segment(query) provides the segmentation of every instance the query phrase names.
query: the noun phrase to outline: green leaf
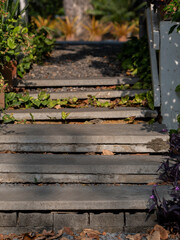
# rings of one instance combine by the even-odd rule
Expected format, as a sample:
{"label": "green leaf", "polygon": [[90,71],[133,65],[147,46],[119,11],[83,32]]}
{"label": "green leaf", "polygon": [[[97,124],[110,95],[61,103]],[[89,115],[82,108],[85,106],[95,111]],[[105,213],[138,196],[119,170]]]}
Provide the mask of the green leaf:
{"label": "green leaf", "polygon": [[171,34],[178,25],[176,24],[172,26],[169,31],[169,34]]}
{"label": "green leaf", "polygon": [[146,93],[146,97],[148,102],[148,105],[150,109],[154,110],[154,98],[153,93],[154,92],[150,91]]}
{"label": "green leaf", "polygon": [[120,103],[124,105],[125,104],[128,102],[129,98],[128,94],[127,96],[123,97],[121,97],[121,99]]}
{"label": "green leaf", "polygon": [[72,97],[72,102],[75,103],[78,101],[78,98],[74,97],[73,99]]}
{"label": "green leaf", "polygon": [[180,84],[178,85],[177,86],[175,90],[176,92],[180,92]]}
{"label": "green leaf", "polygon": [[61,115],[62,120],[66,120],[70,113],[62,112]]}
{"label": "green leaf", "polygon": [[30,97],[28,93],[27,95],[25,95],[19,98],[19,101],[27,103],[25,102],[28,102],[30,99]]}
{"label": "green leaf", "polygon": [[145,98],[144,94],[135,94],[135,99],[136,103],[137,103],[141,104],[145,99]]}
{"label": "green leaf", "polygon": [[46,100],[50,98],[50,94],[48,94],[44,91],[41,91],[38,95],[38,99],[44,101],[42,100]]}
{"label": "green leaf", "polygon": [[12,38],[8,38],[7,40],[7,44],[10,49],[15,49],[16,47],[17,46]]}
{"label": "green leaf", "polygon": [[9,56],[5,56],[6,61],[9,62],[10,62],[11,58]]}
{"label": "green leaf", "polygon": [[26,34],[28,32],[28,28],[24,27],[22,30],[22,34]]}
{"label": "green leaf", "polygon": [[10,123],[15,121],[15,119],[11,113],[11,115],[7,114],[6,114],[2,117],[3,123]]}
{"label": "green leaf", "polygon": [[50,100],[48,104],[48,107],[51,108],[55,107],[57,104],[57,100]]}
{"label": "green leaf", "polygon": [[6,93],[6,97],[8,101],[13,101],[15,99],[16,95],[16,93],[15,92],[11,92],[7,94]]}
{"label": "green leaf", "polygon": [[45,100],[40,103],[45,107],[47,107],[48,103],[49,105],[50,100]]}
{"label": "green leaf", "polygon": [[34,117],[32,113],[30,113],[31,119],[33,121],[35,121]]}
{"label": "green leaf", "polygon": [[135,83],[132,87],[132,89],[138,89],[139,90],[143,88],[143,83],[142,82],[139,82]]}
{"label": "green leaf", "polygon": [[177,117],[178,122],[180,125],[180,113]]}
{"label": "green leaf", "polygon": [[10,105],[13,107],[19,107],[21,104],[21,102],[16,99],[12,101],[14,102]]}
{"label": "green leaf", "polygon": [[38,99],[31,99],[31,101],[35,106],[39,108],[41,104],[41,101]]}
{"label": "green leaf", "polygon": [[14,28],[13,32],[16,33],[20,33],[20,32],[22,28],[22,26],[18,26]]}
{"label": "green leaf", "polygon": [[46,37],[45,42],[47,45],[51,45],[55,42],[51,40],[47,38]]}
{"label": "green leaf", "polygon": [[9,50],[7,53],[11,55],[14,55],[15,53],[15,51],[13,50]]}

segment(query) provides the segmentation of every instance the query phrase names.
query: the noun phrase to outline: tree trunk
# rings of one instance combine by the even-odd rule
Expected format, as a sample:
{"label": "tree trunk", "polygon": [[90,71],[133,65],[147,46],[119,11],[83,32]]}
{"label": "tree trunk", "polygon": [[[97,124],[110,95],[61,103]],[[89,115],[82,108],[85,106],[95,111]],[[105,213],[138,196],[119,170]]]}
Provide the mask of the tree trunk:
{"label": "tree trunk", "polygon": [[78,19],[76,25],[76,35],[78,39],[86,39],[87,32],[86,31],[83,27],[82,24],[86,25],[90,22],[90,18],[88,14],[87,15],[87,10],[92,9],[91,0],[63,0],[64,9],[65,11],[65,15],[69,17],[70,20],[73,20],[77,15],[78,17]]}

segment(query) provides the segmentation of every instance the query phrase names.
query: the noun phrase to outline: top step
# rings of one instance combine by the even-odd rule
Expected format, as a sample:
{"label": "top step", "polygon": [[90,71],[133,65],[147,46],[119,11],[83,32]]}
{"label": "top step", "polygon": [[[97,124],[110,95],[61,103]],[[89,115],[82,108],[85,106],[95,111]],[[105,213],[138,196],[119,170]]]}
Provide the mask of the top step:
{"label": "top step", "polygon": [[102,78],[76,79],[30,79],[24,80],[18,79],[14,82],[14,86],[17,87],[31,88],[42,87],[62,87],[73,86],[77,87],[84,86],[109,86],[125,84],[129,84],[131,85],[136,83],[139,79],[125,76],[122,76],[118,77],[107,78],[107,77]]}

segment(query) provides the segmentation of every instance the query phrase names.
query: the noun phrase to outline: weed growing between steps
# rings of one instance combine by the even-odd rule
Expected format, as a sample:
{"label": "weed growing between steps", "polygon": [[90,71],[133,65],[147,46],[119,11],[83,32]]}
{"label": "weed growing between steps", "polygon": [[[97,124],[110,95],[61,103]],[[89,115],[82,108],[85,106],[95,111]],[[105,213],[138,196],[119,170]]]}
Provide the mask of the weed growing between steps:
{"label": "weed growing between steps", "polygon": [[[152,89],[152,82],[150,60],[148,44],[147,38],[145,37],[140,39],[134,38],[133,38],[124,45],[123,49],[119,55],[118,58],[120,60],[123,70],[126,71],[126,74],[134,76],[137,75],[140,79],[141,80],[134,84],[133,89]],[[149,105],[149,106],[152,110],[153,106],[153,94],[151,91],[151,95],[147,97]]]}
{"label": "weed growing between steps", "polygon": [[137,106],[145,107],[148,106],[153,110],[154,108],[152,104],[151,105],[152,92],[150,91],[146,93],[139,94],[135,94],[135,97],[132,97],[126,96],[113,100],[103,102],[99,100],[94,96],[89,96],[89,98],[84,100],[79,99],[75,97],[71,99],[70,98],[60,99],[50,99],[50,94],[49,94],[44,91],[43,91],[38,94],[38,98],[31,97],[28,93],[24,94],[12,92],[8,93],[6,93],[6,109],[15,109],[24,108],[28,109],[33,107],[38,109],[41,108],[54,108],[58,109],[63,107],[74,108],[91,106],[96,107],[108,107],[113,108],[119,106],[128,106],[132,107]]}

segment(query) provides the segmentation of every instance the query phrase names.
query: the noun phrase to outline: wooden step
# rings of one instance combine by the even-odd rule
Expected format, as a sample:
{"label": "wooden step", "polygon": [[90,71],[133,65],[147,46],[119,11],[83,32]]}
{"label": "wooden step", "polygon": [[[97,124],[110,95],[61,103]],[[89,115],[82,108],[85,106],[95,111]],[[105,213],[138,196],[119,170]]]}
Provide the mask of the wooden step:
{"label": "wooden step", "polygon": [[[146,210],[149,197],[151,196],[152,186],[136,185],[109,186],[105,185],[92,185],[88,186],[78,185],[55,185],[31,186],[5,185],[0,185],[0,211],[49,211],[54,210],[58,211],[73,210],[73,211],[80,210],[124,210],[128,209],[139,210]],[[164,195],[166,198],[168,186],[159,186],[158,191],[160,196]]]}
{"label": "wooden step", "polygon": [[112,86],[116,85],[117,86],[123,84],[128,84],[132,85],[136,83],[140,79],[126,76],[121,76],[119,77],[106,77],[100,78],[80,79],[23,79],[18,79],[13,83],[15,87],[31,88],[38,87],[63,87],[72,86],[76,87],[89,86]]}
{"label": "wooden step", "polygon": [[[53,99],[58,99],[71,98],[75,97],[79,99],[86,99],[90,96],[93,96],[97,98],[98,99],[107,99],[118,98],[126,96],[134,97],[136,93],[137,94],[140,94],[145,93],[149,90],[122,90],[124,91],[118,90],[98,90],[94,90],[92,91],[71,91],[73,92],[68,91],[56,92],[51,92],[50,94],[50,98]],[[35,98],[39,97],[38,96],[38,93],[30,92],[29,95]]]}
{"label": "wooden step", "polygon": [[146,108],[124,107],[116,107],[115,109],[95,107],[90,107],[86,108],[64,108],[56,110],[57,109],[29,109],[11,110],[7,110],[2,113],[0,117],[1,121],[5,113],[6,114],[13,114],[13,117],[17,120],[32,120],[32,115],[34,120],[62,120],[62,114],[63,112],[67,113],[67,119],[71,120],[72,119],[84,120],[89,119],[123,119],[131,117],[142,118],[155,118],[159,115],[158,114],[156,110],[151,110]]}
{"label": "wooden step", "polygon": [[65,124],[36,124],[26,125],[22,124],[8,125],[2,124],[0,127],[0,151],[4,151],[31,152],[101,152],[105,149],[115,152],[167,152],[169,149],[169,136],[166,130],[166,126],[158,124],[149,125],[147,124],[137,124],[133,125],[121,124],[92,125],[84,124],[73,125]]}
{"label": "wooden step", "polygon": [[0,182],[3,183],[65,183],[135,183],[148,183],[157,181],[157,171],[162,161],[167,160],[167,156],[133,155],[118,155],[114,156],[92,155],[94,156],[84,155],[40,154],[0,154]]}

